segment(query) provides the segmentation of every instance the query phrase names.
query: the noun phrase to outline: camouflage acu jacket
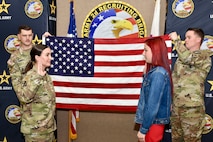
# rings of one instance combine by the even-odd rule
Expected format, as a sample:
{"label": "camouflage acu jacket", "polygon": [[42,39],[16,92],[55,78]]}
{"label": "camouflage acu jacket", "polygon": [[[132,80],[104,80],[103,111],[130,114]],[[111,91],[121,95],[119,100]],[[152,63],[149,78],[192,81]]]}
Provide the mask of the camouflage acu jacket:
{"label": "camouflage acu jacket", "polygon": [[178,59],[176,61],[172,75],[174,87],[173,104],[174,105],[179,107],[182,106],[190,107],[197,106],[203,106],[204,104],[204,83],[208,73],[210,71],[211,65],[211,57],[209,56],[213,55],[212,51],[210,50],[199,50],[192,52],[191,52],[184,46],[180,40],[178,40],[174,42],[178,55]]}
{"label": "camouflage acu jacket", "polygon": [[56,123],[54,118],[55,112],[55,93],[52,81],[49,75],[47,74],[44,76],[39,75],[35,67],[32,68],[34,69],[32,69],[26,73],[22,80],[21,86],[22,87],[18,88],[17,95],[22,105],[22,115],[21,132],[25,134],[42,134],[49,133],[55,130],[56,128]]}
{"label": "camouflage acu jacket", "polygon": [[23,74],[24,71],[27,64],[30,60],[30,53],[31,49],[23,51],[20,50],[20,48],[18,49],[12,53],[9,60],[7,61],[8,67],[10,74],[12,82],[13,88],[15,91],[16,92],[17,92],[17,88],[19,88],[20,87]]}

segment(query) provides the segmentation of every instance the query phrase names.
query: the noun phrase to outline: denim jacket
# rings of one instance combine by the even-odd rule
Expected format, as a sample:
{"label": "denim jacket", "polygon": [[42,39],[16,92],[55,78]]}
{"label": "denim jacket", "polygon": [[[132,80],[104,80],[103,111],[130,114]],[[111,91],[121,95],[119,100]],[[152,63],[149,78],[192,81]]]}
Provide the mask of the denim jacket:
{"label": "denim jacket", "polygon": [[153,123],[154,124],[168,124],[170,121],[170,116],[171,96],[172,98],[171,91],[171,85],[169,75],[167,71],[162,67],[159,66],[152,69],[146,74],[144,75],[143,82],[140,94],[140,96],[136,113],[135,122],[139,124],[141,124],[140,130],[139,131],[144,134],[146,134]]}

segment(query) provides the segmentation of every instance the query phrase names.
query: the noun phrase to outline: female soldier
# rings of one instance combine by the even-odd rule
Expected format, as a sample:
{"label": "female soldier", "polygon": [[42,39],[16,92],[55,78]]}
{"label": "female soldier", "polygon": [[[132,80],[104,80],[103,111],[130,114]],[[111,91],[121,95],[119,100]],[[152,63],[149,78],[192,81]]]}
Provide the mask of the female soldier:
{"label": "female soldier", "polygon": [[18,98],[22,106],[22,113],[21,132],[24,134],[26,142],[54,142],[54,132],[56,129],[56,123],[54,118],[55,112],[55,93],[52,81],[49,75],[47,73],[45,69],[51,65],[51,49],[44,45],[38,45],[34,45],[30,53],[31,60],[26,67],[25,71],[25,75],[22,81],[22,86],[18,92]]}

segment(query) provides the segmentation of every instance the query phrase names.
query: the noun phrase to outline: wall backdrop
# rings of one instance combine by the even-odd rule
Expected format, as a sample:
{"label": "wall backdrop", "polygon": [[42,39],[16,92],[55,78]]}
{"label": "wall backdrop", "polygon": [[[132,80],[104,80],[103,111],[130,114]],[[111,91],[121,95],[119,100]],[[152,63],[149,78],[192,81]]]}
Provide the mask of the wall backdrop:
{"label": "wall backdrop", "polygon": [[0,0],[0,29],[1,33],[0,36],[0,55],[1,59],[0,70],[0,126],[0,141],[9,142],[16,142],[14,141],[23,142],[24,140],[22,135],[20,132],[20,113],[19,102],[14,91],[12,86],[11,81],[10,75],[7,68],[7,61],[9,58],[11,53],[18,48],[19,42],[17,39],[18,27],[21,25],[28,25],[32,27],[34,34],[33,43],[42,43],[41,36],[46,30],[53,34],[56,34],[56,2],[51,0],[24,0],[20,1],[8,0]]}

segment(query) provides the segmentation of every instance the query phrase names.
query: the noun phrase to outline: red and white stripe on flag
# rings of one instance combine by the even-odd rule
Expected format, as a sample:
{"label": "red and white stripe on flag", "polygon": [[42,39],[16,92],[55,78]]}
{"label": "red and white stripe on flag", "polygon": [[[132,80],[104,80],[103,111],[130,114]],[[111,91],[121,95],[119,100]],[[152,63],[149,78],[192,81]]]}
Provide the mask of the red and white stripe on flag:
{"label": "red and white stripe on flag", "polygon": [[[54,85],[56,93],[56,98],[57,108],[73,109],[84,110],[111,111],[115,111],[134,112],[136,109],[140,92],[142,81],[142,73],[145,62],[142,54],[144,47],[144,41],[146,38],[126,38],[122,39],[94,39],[95,60],[94,67],[94,77],[70,76],[51,75]],[[162,36],[166,41],[168,48],[170,61],[171,59],[171,41],[166,34],[165,36]]]}
{"label": "red and white stripe on flag", "polygon": [[70,127],[69,125],[70,129],[68,130],[70,130],[69,134],[71,139],[77,139],[77,131],[76,127],[77,127],[76,123],[80,121],[79,112],[78,110],[70,110],[69,113],[69,117],[70,123],[69,121]]}

